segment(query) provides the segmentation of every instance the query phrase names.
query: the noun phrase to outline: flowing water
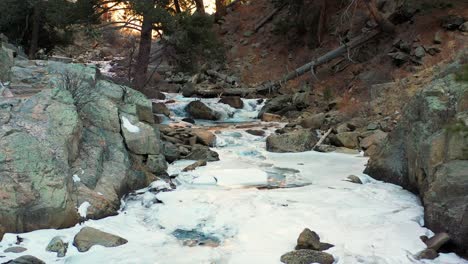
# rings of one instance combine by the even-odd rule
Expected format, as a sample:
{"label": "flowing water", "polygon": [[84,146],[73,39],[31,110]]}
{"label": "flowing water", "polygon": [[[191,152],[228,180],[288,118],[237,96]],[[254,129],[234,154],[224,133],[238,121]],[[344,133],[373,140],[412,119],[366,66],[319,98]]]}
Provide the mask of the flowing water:
{"label": "flowing water", "polygon": [[[313,152],[279,154],[266,152],[264,138],[245,133],[246,126],[265,130],[267,135],[274,132],[275,126],[259,122],[255,118],[262,105],[256,100],[246,100],[244,109],[238,110],[216,103],[218,99],[201,99],[222,114],[223,122],[199,122],[206,128],[217,132],[217,151],[222,159],[190,172],[181,172],[183,168],[194,161],[177,161],[169,167],[169,175],[179,175],[174,181],[177,186],[176,190],[167,191],[171,187],[163,181],[157,181],[123,200],[121,212],[116,216],[94,221],[90,220],[83,224],[126,238],[129,243],[115,248],[93,247],[88,252],[80,253],[72,245],[73,237],[83,227],[78,225],[72,228],[61,230],[42,230],[21,234],[25,239],[22,245],[29,249],[23,253],[33,255],[49,263],[128,263],[189,264],[208,263],[271,264],[278,263],[281,255],[294,249],[297,237],[306,226],[320,235],[321,241],[336,245],[326,251],[334,256],[337,263],[383,263],[468,263],[453,254],[443,254],[434,261],[416,261],[413,256],[426,247],[420,239],[421,235],[433,235],[431,231],[423,227],[423,209],[417,197],[395,185],[380,182],[362,174],[367,159],[358,154],[323,153]],[[45,248],[50,240],[56,235],[71,243],[66,258],[57,258],[54,253],[46,252]],[[183,108],[192,99],[174,95],[168,95],[174,102],[168,105],[175,116],[165,123],[180,121],[186,114]],[[7,234],[0,244],[0,252],[16,242],[16,234]],[[345,180],[349,174],[358,175],[364,184],[355,184]],[[19,256],[11,253],[0,253],[0,263]]]}

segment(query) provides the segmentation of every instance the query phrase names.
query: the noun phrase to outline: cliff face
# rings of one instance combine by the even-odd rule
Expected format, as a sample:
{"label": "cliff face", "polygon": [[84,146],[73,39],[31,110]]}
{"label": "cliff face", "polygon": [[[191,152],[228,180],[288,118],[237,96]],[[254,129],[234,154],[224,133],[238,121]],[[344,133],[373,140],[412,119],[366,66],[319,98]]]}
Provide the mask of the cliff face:
{"label": "cliff face", "polygon": [[371,158],[365,172],[375,178],[400,185],[407,189],[420,194],[425,208],[425,224],[435,232],[447,232],[451,235],[452,241],[460,254],[468,255],[468,107],[468,83],[459,76],[465,74],[467,54],[465,50],[465,55],[455,63],[451,64],[409,102],[398,125],[389,135],[379,152]]}

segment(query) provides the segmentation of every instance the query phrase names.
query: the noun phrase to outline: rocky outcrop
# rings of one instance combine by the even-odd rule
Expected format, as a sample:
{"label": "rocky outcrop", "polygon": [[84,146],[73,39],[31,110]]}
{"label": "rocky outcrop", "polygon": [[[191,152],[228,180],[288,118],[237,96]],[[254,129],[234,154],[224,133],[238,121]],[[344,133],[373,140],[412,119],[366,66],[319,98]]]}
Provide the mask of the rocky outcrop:
{"label": "rocky outcrop", "polygon": [[455,73],[462,71],[458,63],[454,63],[443,73],[438,76],[409,102],[398,125],[384,140],[380,149],[370,160],[365,172],[375,178],[400,185],[405,188],[420,194],[425,208],[425,224],[435,232],[447,232],[450,236],[453,244],[459,253],[468,255],[468,212],[467,208],[468,200],[468,82],[458,81]]}
{"label": "rocky outcrop", "polygon": [[85,252],[89,250],[92,246],[97,245],[108,247],[116,247],[127,243],[127,240],[118,236],[107,233],[94,228],[88,227],[83,227],[74,238],[73,245],[77,248],[79,252]]}
{"label": "rocky outcrop", "polygon": [[187,105],[185,109],[190,116],[195,119],[214,120],[219,120],[221,116],[220,115],[220,114],[207,106],[202,102],[200,101],[192,101]]}
{"label": "rocky outcrop", "polygon": [[305,129],[298,130],[278,135],[271,135],[267,137],[266,144],[266,149],[271,152],[277,152],[281,153],[286,152],[299,152],[310,151],[316,143],[319,140],[313,131]]}
{"label": "rocky outcrop", "polygon": [[28,98],[0,98],[0,222],[6,232],[24,232],[45,228],[61,228],[71,226],[77,223],[79,219],[76,206],[86,202],[90,203],[86,217],[95,219],[115,214],[120,207],[120,198],[129,191],[144,187],[156,178],[141,161],[149,155],[159,155],[161,151],[159,131],[148,119],[152,114],[150,101],[140,93],[124,86],[120,86],[104,80],[99,80],[96,68],[81,65],[52,62],[30,63],[36,67],[41,64],[41,71],[47,81],[42,91]]}

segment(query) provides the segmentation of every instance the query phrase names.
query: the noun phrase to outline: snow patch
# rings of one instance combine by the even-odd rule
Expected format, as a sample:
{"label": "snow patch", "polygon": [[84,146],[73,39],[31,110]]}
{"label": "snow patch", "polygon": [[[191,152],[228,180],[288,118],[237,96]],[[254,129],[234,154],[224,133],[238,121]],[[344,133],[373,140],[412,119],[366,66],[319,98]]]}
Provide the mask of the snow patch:
{"label": "snow patch", "polygon": [[80,177],[78,175],[74,174],[73,177],[73,182],[76,183],[81,181]]}
{"label": "snow patch", "polygon": [[125,116],[122,116],[122,120],[124,128],[128,130],[129,132],[134,133],[138,133],[140,132],[140,128],[139,127],[132,124],[131,123]]}
{"label": "snow patch", "polygon": [[82,203],[78,208],[78,212],[81,217],[86,218],[87,214],[87,212],[88,208],[92,205],[88,202],[86,201]]}

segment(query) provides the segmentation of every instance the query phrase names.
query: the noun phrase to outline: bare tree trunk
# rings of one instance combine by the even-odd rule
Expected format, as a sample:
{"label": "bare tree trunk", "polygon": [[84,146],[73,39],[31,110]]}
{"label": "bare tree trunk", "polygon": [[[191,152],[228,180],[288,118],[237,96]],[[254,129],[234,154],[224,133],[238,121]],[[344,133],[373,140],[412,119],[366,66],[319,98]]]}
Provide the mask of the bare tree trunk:
{"label": "bare tree trunk", "polygon": [[203,0],[194,0],[194,1],[196,5],[196,11],[202,14],[205,14],[205,10]]}
{"label": "bare tree trunk", "polygon": [[326,24],[327,16],[327,0],[321,0],[320,3],[320,14],[318,27],[317,34],[318,45],[320,45],[322,42],[323,36],[326,30],[326,28],[327,22]]}
{"label": "bare tree trunk", "polygon": [[180,5],[179,0],[174,0],[174,4],[176,12],[176,13],[180,13],[182,12],[181,9]]}
{"label": "bare tree trunk", "polygon": [[378,10],[377,5],[375,0],[364,0],[365,3],[369,11],[383,32],[391,33],[395,31],[395,28],[393,24],[385,18],[382,15]]}
{"label": "bare tree trunk", "polygon": [[135,69],[134,85],[136,89],[141,89],[145,86],[151,50],[152,38],[152,30],[153,26],[151,18],[148,16],[143,15],[143,20],[141,32],[140,36],[139,51],[137,57]]}
{"label": "bare tree trunk", "polygon": [[31,40],[29,50],[29,57],[30,59],[34,59],[38,49],[39,34],[40,24],[40,2],[37,2],[33,8],[32,25]]}
{"label": "bare tree trunk", "polygon": [[215,1],[216,7],[215,20],[217,21],[219,20],[226,15],[227,10],[226,7],[226,0],[217,0]]}

